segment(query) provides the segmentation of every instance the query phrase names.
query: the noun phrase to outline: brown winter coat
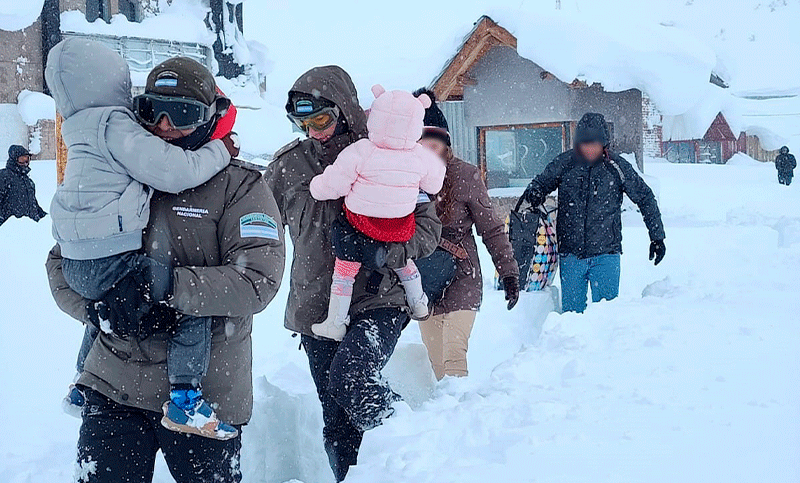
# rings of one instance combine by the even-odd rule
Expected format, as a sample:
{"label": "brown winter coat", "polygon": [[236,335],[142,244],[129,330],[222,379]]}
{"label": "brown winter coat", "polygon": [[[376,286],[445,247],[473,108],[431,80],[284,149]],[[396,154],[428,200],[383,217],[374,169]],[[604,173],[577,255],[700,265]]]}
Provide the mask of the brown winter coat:
{"label": "brown winter coat", "polygon": [[[220,404],[217,410],[221,419],[232,424],[246,424],[251,416],[253,395],[251,370],[252,360],[251,334],[253,315],[263,310],[275,295],[280,285],[285,259],[282,225],[276,204],[259,172],[234,159],[230,166],[203,185],[176,195],[156,192],[152,198],[150,220],[144,234],[144,245],[147,255],[175,267],[173,307],[181,313],[198,316],[213,316],[211,357],[207,376],[203,380],[204,394],[208,400]],[[159,412],[169,393],[166,363],[168,335],[160,333],[144,340],[122,339],[101,332],[90,351],[79,383],[93,388],[120,404]],[[54,298],[61,309],[78,320],[87,321],[86,301],[68,287],[62,275],[60,250],[57,245],[50,253],[46,266]],[[268,215],[278,225],[275,238],[241,237],[244,216],[254,213]]]}
{"label": "brown winter coat", "polygon": [[[278,151],[265,176],[278,204],[282,218],[289,230],[294,250],[290,282],[290,290],[285,317],[285,325],[289,330],[313,337],[311,326],[326,319],[335,257],[331,246],[330,233],[332,221],[342,213],[343,200],[317,201],[310,195],[310,180],[335,161],[336,157],[346,146],[366,136],[366,117],[358,102],[356,90],[348,75],[338,66],[316,67],[301,76],[292,88],[293,91],[311,94],[317,92],[340,108],[350,127],[350,132],[337,136],[323,145],[314,139],[297,140]],[[407,309],[404,293],[394,272],[388,269],[374,271],[362,270],[356,279],[350,313],[354,315],[371,309],[390,308]],[[440,235],[441,225],[436,215],[434,201],[416,204],[416,232],[410,242],[389,244],[388,266],[403,266],[407,259],[427,256],[436,248]]]}
{"label": "brown winter coat", "polygon": [[450,155],[448,162],[445,187],[438,198],[437,211],[443,223],[442,238],[456,244],[460,244],[467,252],[468,258],[458,260],[458,268],[453,281],[434,310],[435,315],[463,310],[478,310],[482,301],[483,283],[477,247],[473,232],[473,224],[489,252],[500,277],[519,275],[519,269],[503,223],[496,215],[478,168]]}

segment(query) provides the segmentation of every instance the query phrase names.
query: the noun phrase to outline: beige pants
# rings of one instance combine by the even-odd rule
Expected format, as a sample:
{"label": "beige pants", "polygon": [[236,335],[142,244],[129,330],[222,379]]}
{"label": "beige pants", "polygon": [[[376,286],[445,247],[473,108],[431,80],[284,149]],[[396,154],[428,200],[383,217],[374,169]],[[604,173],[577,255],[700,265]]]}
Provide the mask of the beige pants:
{"label": "beige pants", "polygon": [[422,339],[426,347],[436,377],[439,381],[446,375],[450,376],[463,377],[468,375],[467,360],[468,341],[475,321],[476,311],[462,310],[431,317],[427,320],[419,323]]}

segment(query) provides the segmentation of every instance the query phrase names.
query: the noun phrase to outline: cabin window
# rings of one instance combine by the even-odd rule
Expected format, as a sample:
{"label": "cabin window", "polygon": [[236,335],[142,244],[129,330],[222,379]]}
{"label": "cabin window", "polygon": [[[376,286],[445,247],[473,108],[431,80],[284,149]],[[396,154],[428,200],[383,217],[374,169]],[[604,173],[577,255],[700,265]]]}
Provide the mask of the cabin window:
{"label": "cabin window", "polygon": [[663,143],[664,151],[664,155],[667,160],[674,163],[724,164],[721,142],[716,141],[690,140],[691,141],[667,141]]}
{"label": "cabin window", "polygon": [[537,175],[558,155],[568,146],[571,129],[570,122],[537,124],[483,127],[479,129],[480,166],[486,177],[487,184],[490,189],[495,188],[524,187]]}

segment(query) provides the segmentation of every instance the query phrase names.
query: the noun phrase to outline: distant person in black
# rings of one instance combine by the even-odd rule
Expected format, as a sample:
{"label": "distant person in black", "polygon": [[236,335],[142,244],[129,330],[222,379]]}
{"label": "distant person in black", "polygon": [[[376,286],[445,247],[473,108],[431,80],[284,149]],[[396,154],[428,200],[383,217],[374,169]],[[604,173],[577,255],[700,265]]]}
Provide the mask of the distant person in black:
{"label": "distant person in black", "polygon": [[788,186],[791,184],[793,177],[793,171],[797,165],[794,155],[790,154],[787,145],[780,148],[779,154],[776,158],[775,162],[778,173],[778,179],[780,184]]}
{"label": "distant person in black", "polygon": [[20,218],[26,216],[37,222],[46,216],[46,212],[39,206],[35,194],[35,186],[33,181],[29,176],[31,155],[23,146],[13,145],[8,150],[9,158],[5,169],[0,170],[0,225],[13,216]]}

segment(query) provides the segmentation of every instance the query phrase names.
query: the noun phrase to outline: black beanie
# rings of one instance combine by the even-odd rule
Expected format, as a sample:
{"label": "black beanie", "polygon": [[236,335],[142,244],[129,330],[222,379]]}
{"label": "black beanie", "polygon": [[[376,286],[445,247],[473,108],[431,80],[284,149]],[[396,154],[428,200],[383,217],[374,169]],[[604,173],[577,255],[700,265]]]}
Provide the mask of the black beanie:
{"label": "black beanie", "polygon": [[423,87],[413,92],[414,97],[418,97],[425,93],[431,100],[431,106],[425,110],[424,121],[424,128],[422,138],[430,137],[442,140],[447,146],[451,146],[451,142],[448,123],[443,113],[437,104],[435,94],[432,90]]}
{"label": "black beanie", "polygon": [[575,146],[584,143],[599,142],[606,148],[611,142],[610,130],[607,123],[603,115],[598,113],[586,113],[577,124],[575,131]]}

